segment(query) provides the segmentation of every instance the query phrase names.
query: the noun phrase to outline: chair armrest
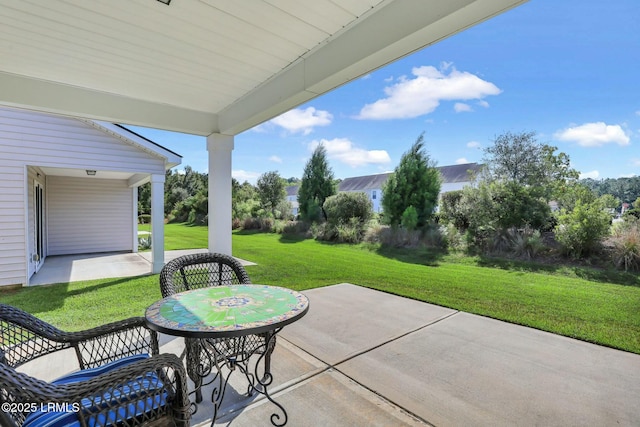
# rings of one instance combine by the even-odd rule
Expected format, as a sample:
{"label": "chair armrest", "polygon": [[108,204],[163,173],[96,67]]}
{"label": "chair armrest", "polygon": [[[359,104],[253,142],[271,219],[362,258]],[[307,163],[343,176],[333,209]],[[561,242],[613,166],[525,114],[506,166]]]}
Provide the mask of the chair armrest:
{"label": "chair armrest", "polygon": [[157,333],[147,327],[143,317],[134,317],[78,332],[66,332],[18,308],[0,303],[0,335],[1,349],[0,359],[11,366],[16,367],[37,357],[70,347],[74,347],[81,368],[95,367],[128,355],[144,353],[154,355],[159,353]]}
{"label": "chair armrest", "polygon": [[[184,367],[180,359],[174,354],[160,354],[127,365],[95,377],[78,382],[59,385],[43,381],[4,365],[0,365],[0,382],[5,393],[10,397],[9,401],[32,404],[36,406],[54,404],[61,404],[69,408],[78,409],[77,415],[79,420],[88,424],[91,418],[95,427],[110,425],[113,421],[108,418],[110,412],[112,417],[115,410],[130,411],[132,407],[143,408],[145,412],[149,411],[159,416],[162,411],[150,407],[151,403],[163,402],[163,399],[170,399],[169,415],[180,425],[188,426],[191,413]],[[13,417],[23,423],[25,415],[18,414]]]}
{"label": "chair armrest", "polygon": [[75,332],[65,332],[65,337],[76,350],[81,369],[96,367],[120,358],[136,354],[147,353],[151,355],[157,355],[159,351],[158,337],[156,332],[149,329],[143,317],[133,317],[119,321],[110,323],[86,330]]}

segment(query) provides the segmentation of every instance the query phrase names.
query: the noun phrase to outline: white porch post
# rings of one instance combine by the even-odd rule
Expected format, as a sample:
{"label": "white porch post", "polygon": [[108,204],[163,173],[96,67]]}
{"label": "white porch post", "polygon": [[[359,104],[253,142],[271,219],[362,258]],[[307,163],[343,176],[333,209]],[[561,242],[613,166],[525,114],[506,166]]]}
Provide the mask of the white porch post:
{"label": "white porch post", "polygon": [[138,250],[138,246],[139,242],[138,235],[138,188],[139,187],[135,186],[131,189],[132,191],[133,207],[133,239],[132,252],[137,254]]}
{"label": "white porch post", "polygon": [[152,273],[156,274],[160,272],[164,265],[164,189],[165,175],[155,174],[151,176],[151,233],[152,255]]}
{"label": "white porch post", "polygon": [[207,137],[207,148],[209,155],[208,190],[208,246],[209,252],[215,252],[232,255],[232,241],[231,237],[232,215],[232,151],[234,147],[234,139],[233,135],[213,134]]}

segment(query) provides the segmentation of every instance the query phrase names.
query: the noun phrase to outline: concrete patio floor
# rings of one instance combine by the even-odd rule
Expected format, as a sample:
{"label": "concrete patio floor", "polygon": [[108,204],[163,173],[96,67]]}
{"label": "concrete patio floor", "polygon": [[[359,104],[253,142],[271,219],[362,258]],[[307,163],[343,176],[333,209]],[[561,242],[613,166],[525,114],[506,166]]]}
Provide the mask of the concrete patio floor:
{"label": "concrete patio floor", "polygon": [[[272,362],[273,383],[270,388],[273,398],[286,408],[289,426],[463,426],[640,426],[640,356],[524,327],[408,299],[350,284],[340,284],[304,291],[310,301],[310,311],[299,321],[285,327],[279,335]],[[253,427],[270,425],[270,415],[279,413],[276,407],[262,396],[246,397],[246,379],[234,372],[215,426]],[[47,380],[77,368],[69,363],[73,358],[61,352],[54,361],[48,356],[26,367],[27,372]],[[183,339],[161,335],[161,351],[181,354]],[[212,408],[204,402],[192,419],[192,426],[210,425]],[[204,389],[205,402],[211,389]]]}
{"label": "concrete patio floor", "polygon": [[[38,285],[120,277],[131,277],[151,274],[151,252],[143,252],[133,253],[129,252],[117,253],[101,253],[72,255],[50,256],[46,258],[43,265],[39,271],[30,278],[30,286]],[[207,249],[191,249],[187,250],[165,251],[165,262],[186,254],[207,252]],[[238,260],[244,265],[252,265],[253,263],[242,260]]]}

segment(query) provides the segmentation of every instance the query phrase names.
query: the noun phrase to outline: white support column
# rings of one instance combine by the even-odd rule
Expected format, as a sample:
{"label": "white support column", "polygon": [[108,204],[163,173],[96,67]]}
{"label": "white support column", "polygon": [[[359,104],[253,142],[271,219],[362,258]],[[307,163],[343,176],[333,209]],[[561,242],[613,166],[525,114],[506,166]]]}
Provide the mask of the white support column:
{"label": "white support column", "polygon": [[152,255],[152,273],[156,274],[160,272],[164,265],[164,189],[165,175],[155,174],[151,176],[151,233]]}
{"label": "white support column", "polygon": [[135,186],[131,188],[132,192],[133,208],[133,241],[132,252],[137,254],[138,250],[139,241],[138,236],[138,188],[139,187]]}
{"label": "white support column", "polygon": [[230,135],[212,134],[207,137],[207,148],[209,155],[208,190],[208,246],[209,252],[215,252],[232,255],[232,241],[231,237],[232,217],[232,153],[234,146],[234,137]]}

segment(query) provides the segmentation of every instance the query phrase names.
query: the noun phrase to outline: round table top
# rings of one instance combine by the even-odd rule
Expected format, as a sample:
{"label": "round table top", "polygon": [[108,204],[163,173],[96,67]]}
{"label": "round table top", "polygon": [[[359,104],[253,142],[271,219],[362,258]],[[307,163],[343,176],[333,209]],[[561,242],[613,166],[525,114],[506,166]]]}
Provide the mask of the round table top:
{"label": "round table top", "polygon": [[182,292],[165,298],[156,302],[147,308],[145,315],[150,328],[168,334],[188,337],[205,338],[228,337],[266,332],[296,321],[307,312],[309,303],[307,297],[300,293],[286,288],[262,285],[231,285],[203,288]]}

